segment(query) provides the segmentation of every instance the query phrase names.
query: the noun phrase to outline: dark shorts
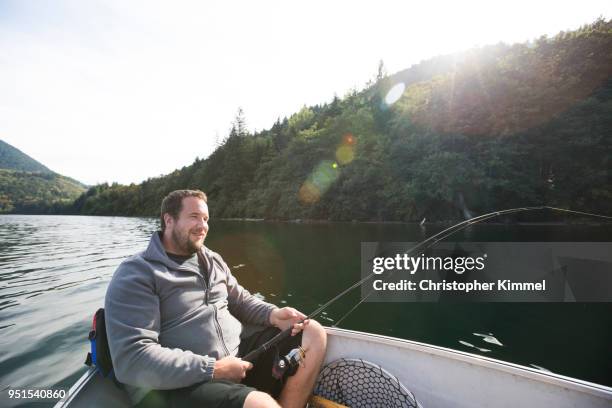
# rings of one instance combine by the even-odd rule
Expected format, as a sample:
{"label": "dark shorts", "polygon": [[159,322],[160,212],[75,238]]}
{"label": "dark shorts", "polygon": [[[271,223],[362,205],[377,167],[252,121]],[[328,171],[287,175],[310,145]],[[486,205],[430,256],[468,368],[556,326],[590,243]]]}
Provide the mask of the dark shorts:
{"label": "dark shorts", "polygon": [[[172,390],[157,390],[149,392],[137,406],[139,408],[154,408],[169,407],[173,408],[186,407],[235,408],[243,407],[245,399],[250,392],[257,390],[267,392],[275,398],[280,394],[285,378],[277,381],[271,374],[277,351],[282,357],[301,344],[302,332],[295,336],[291,336],[278,343],[277,349],[273,348],[259,356],[252,369],[248,371],[245,379],[239,384],[224,380],[216,380],[192,385],[188,387]],[[239,349],[238,356],[243,356],[279,333],[278,329],[270,327],[242,340]]]}

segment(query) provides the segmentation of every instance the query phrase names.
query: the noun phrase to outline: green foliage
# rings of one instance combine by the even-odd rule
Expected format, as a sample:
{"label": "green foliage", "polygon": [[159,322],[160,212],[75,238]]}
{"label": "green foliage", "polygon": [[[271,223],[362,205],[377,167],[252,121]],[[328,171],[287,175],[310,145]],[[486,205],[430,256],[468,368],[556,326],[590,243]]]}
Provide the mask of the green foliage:
{"label": "green foliage", "polygon": [[84,187],[78,182],[54,173],[28,172],[0,169],[0,213],[8,213],[12,212],[23,213],[52,213],[60,211],[65,206],[71,203],[84,191]]}
{"label": "green foliage", "polygon": [[[591,25],[528,44],[490,46],[460,54],[435,58],[389,77],[381,63],[375,83],[361,92],[355,91],[328,104],[305,107],[288,119],[278,120],[271,129],[254,134],[247,132],[243,113],[240,109],[228,138],[208,157],[167,175],[128,186],[106,184],[94,186],[69,205],[49,209],[66,213],[112,215],[157,215],[162,197],[175,188],[200,188],[208,194],[212,217],[239,218],[401,221],[448,220],[504,208],[542,204],[612,214],[612,179],[610,175],[612,151],[612,23],[599,19]],[[401,99],[391,107],[385,104],[386,93],[400,80],[408,86]]]}
{"label": "green foliage", "polygon": [[289,118],[288,125],[290,131],[296,133],[308,129],[310,129],[313,125],[316,126],[315,121],[315,115],[313,111],[307,107],[303,107],[299,112],[293,115]]}
{"label": "green foliage", "polygon": [[46,173],[51,174],[53,172],[43,165],[19,150],[3,141],[0,139],[0,169],[14,170],[21,171]]}

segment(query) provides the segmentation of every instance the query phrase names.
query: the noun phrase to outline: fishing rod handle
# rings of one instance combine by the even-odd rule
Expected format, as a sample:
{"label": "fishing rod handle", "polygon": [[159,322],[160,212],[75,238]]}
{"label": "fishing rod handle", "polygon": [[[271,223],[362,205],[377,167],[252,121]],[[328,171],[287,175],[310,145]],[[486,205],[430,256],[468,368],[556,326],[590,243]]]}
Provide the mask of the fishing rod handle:
{"label": "fishing rod handle", "polygon": [[255,359],[260,355],[268,350],[280,341],[288,337],[291,333],[293,327],[291,327],[283,331],[282,331],[269,340],[264,343],[244,356],[243,355],[242,360],[254,363]]}

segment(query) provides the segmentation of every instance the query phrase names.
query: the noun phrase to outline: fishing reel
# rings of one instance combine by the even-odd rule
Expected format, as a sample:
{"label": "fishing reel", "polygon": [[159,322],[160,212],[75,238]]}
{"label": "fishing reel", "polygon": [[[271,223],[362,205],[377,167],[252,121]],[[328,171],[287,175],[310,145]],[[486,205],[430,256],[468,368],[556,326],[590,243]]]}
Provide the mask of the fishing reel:
{"label": "fishing reel", "polygon": [[286,355],[282,357],[279,356],[278,351],[272,367],[272,375],[275,379],[280,380],[286,375],[289,376],[293,375],[297,370],[298,366],[303,365],[303,361],[306,355],[304,350],[300,345],[300,347],[293,349]]}

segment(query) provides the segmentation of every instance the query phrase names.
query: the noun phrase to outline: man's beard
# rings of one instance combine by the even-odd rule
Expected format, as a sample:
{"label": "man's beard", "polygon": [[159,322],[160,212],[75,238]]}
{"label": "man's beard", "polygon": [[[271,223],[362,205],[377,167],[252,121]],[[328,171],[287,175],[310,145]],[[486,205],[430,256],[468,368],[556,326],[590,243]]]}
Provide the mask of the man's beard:
{"label": "man's beard", "polygon": [[195,253],[200,250],[204,243],[199,241],[201,240],[193,241],[190,238],[190,231],[184,234],[174,228],[172,231],[172,238],[175,244],[182,252],[190,254],[190,255]]}

